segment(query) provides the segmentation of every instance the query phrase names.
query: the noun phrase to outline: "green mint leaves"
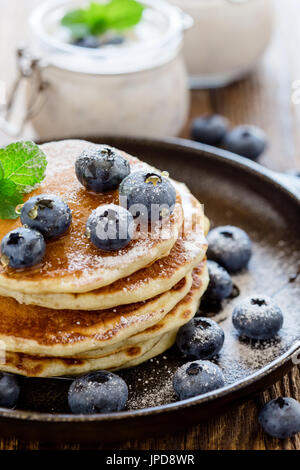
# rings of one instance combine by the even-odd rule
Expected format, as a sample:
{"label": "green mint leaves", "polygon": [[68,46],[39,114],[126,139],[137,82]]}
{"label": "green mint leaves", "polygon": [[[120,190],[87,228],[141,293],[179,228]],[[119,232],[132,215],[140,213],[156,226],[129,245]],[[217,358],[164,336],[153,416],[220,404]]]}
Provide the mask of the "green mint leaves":
{"label": "green mint leaves", "polygon": [[0,219],[14,219],[18,217],[15,211],[16,205],[23,203],[23,194],[30,192],[44,179],[47,162],[46,156],[42,150],[33,141],[21,141],[9,145],[4,148],[0,148]]}
{"label": "green mint leaves", "polygon": [[104,33],[109,30],[121,31],[132,27],[137,24],[141,20],[144,7],[137,0],[111,0],[107,3],[103,3],[91,2],[89,6],[85,8],[70,11],[62,18],[61,23],[64,26],[68,27],[71,31],[73,38],[82,38],[88,35],[99,35]]}

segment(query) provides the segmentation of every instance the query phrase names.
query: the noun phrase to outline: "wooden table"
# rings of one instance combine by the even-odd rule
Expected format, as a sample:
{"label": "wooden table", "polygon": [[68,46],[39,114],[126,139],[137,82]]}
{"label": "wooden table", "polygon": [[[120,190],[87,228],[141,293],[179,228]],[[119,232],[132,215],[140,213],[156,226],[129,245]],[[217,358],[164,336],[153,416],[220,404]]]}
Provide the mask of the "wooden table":
{"label": "wooden table", "polygon": [[[300,105],[293,103],[293,84],[297,85],[296,80],[300,80],[300,57],[299,53],[300,37],[300,5],[298,0],[274,0],[276,8],[276,21],[273,42],[262,62],[254,74],[246,79],[224,89],[219,90],[192,92],[191,118],[200,114],[215,112],[223,114],[231,120],[232,124],[247,123],[255,124],[263,128],[269,136],[270,143],[269,148],[261,162],[271,168],[281,171],[291,168],[300,168]],[[186,449],[190,450],[209,449],[300,449],[300,436],[284,441],[269,438],[262,432],[257,419],[259,410],[265,401],[280,395],[289,396],[300,400],[300,369],[295,369],[269,390],[252,400],[204,423],[181,433],[166,435],[159,438],[126,442],[100,447],[104,449],[154,449],[163,450]],[[27,37],[26,16],[33,6],[40,2],[36,0],[0,0],[0,79],[10,83],[15,73],[14,52],[16,46]],[[0,449],[48,449],[52,447],[36,442],[22,442],[12,439],[8,441],[0,440]],[[7,138],[0,134],[0,144],[7,143]],[[181,136],[188,137],[188,125]],[[78,449],[79,446],[62,446],[63,449],[69,448]]]}

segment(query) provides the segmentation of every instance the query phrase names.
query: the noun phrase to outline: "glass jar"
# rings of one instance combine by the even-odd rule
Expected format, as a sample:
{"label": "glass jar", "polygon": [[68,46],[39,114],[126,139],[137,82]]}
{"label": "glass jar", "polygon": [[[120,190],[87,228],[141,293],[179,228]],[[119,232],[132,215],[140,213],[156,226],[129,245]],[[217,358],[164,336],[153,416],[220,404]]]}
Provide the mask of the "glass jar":
{"label": "glass jar", "polygon": [[[189,24],[188,16],[184,14],[177,8],[161,0],[142,0],[145,8],[141,22],[135,27],[134,40],[125,41],[124,44],[90,49],[72,44],[64,39],[59,22],[66,12],[87,3],[86,1],[58,0],[45,2],[35,9],[30,18],[32,40],[29,50],[21,51],[20,56],[22,75],[26,77],[28,115],[39,138],[49,139],[82,135],[96,135],[100,134],[146,136],[173,136],[179,133],[187,118],[189,107],[189,99],[186,70],[180,53],[183,39],[183,31]],[[24,60],[26,64],[24,73]]]}
{"label": "glass jar", "polygon": [[190,77],[191,87],[196,88],[207,88],[223,86],[242,77],[253,68],[265,50],[271,37],[273,14],[272,0],[170,0],[171,3],[180,7],[194,18],[194,25],[186,35],[184,47],[184,55]]}

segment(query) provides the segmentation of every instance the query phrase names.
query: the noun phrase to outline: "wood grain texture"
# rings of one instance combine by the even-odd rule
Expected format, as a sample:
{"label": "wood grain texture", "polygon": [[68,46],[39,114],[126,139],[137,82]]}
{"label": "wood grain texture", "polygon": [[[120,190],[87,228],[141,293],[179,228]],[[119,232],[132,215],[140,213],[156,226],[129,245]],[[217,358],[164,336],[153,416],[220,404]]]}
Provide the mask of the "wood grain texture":
{"label": "wood grain texture", "polygon": [[[300,105],[292,103],[293,83],[300,78],[300,57],[299,53],[300,35],[299,21],[300,5],[298,0],[274,0],[276,8],[276,23],[272,44],[262,62],[253,74],[240,82],[220,90],[193,92],[190,119],[200,114],[219,112],[228,117],[232,124],[249,123],[258,125],[266,131],[270,141],[269,149],[264,156],[262,163],[273,169],[283,171],[289,168],[300,168]],[[270,438],[263,433],[258,423],[258,413],[264,402],[277,396],[290,396],[300,401],[300,373],[298,367],[268,390],[256,398],[240,406],[235,406],[229,411],[224,410],[224,414],[181,433],[166,435],[159,438],[126,442],[103,446],[99,445],[99,449],[121,450],[144,449],[163,450],[186,449],[190,450],[211,449],[281,449],[300,450],[300,435],[292,439],[282,441]],[[39,0],[0,0],[0,79],[10,84],[15,74],[14,50],[17,44],[24,42],[28,35],[26,24],[26,18],[32,7],[39,3]],[[52,449],[51,445],[46,443],[17,441],[16,439],[0,440],[0,449],[21,450]],[[3,145],[9,141],[4,135],[0,133],[0,144]],[[79,449],[81,446],[65,446],[62,442],[61,449]],[[188,138],[189,123],[181,135]],[[30,126],[26,131],[26,135],[31,135]]]}

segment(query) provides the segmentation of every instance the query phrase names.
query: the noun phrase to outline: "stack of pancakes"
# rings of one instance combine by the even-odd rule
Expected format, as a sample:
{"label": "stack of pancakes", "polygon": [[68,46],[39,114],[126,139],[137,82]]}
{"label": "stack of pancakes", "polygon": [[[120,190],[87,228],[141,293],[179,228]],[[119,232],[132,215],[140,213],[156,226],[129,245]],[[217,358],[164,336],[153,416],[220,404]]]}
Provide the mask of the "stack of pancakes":
{"label": "stack of pancakes", "polygon": [[[58,194],[69,204],[73,218],[70,229],[63,237],[47,243],[46,255],[42,264],[29,269],[19,271],[0,266],[0,356],[0,370],[31,376],[44,377],[79,374],[98,369],[116,370],[139,364],[165,351],[174,343],[178,329],[195,315],[208,282],[205,253],[207,249],[205,237],[209,226],[201,205],[191,194],[185,185],[173,181],[177,194],[176,206],[169,220],[169,229],[167,237],[162,231],[152,230],[131,241],[125,248],[115,252],[104,252],[96,248],[84,235],[86,222],[92,210],[102,204],[119,203],[118,190],[96,195],[82,187],[76,178],[74,168],[74,161],[90,143],[82,141],[69,140],[42,145],[48,160],[47,176],[40,187],[27,197],[39,194]],[[0,239],[21,224],[19,220],[0,220]],[[132,172],[146,169],[153,173],[153,168],[134,157],[123,154],[129,161]]]}

